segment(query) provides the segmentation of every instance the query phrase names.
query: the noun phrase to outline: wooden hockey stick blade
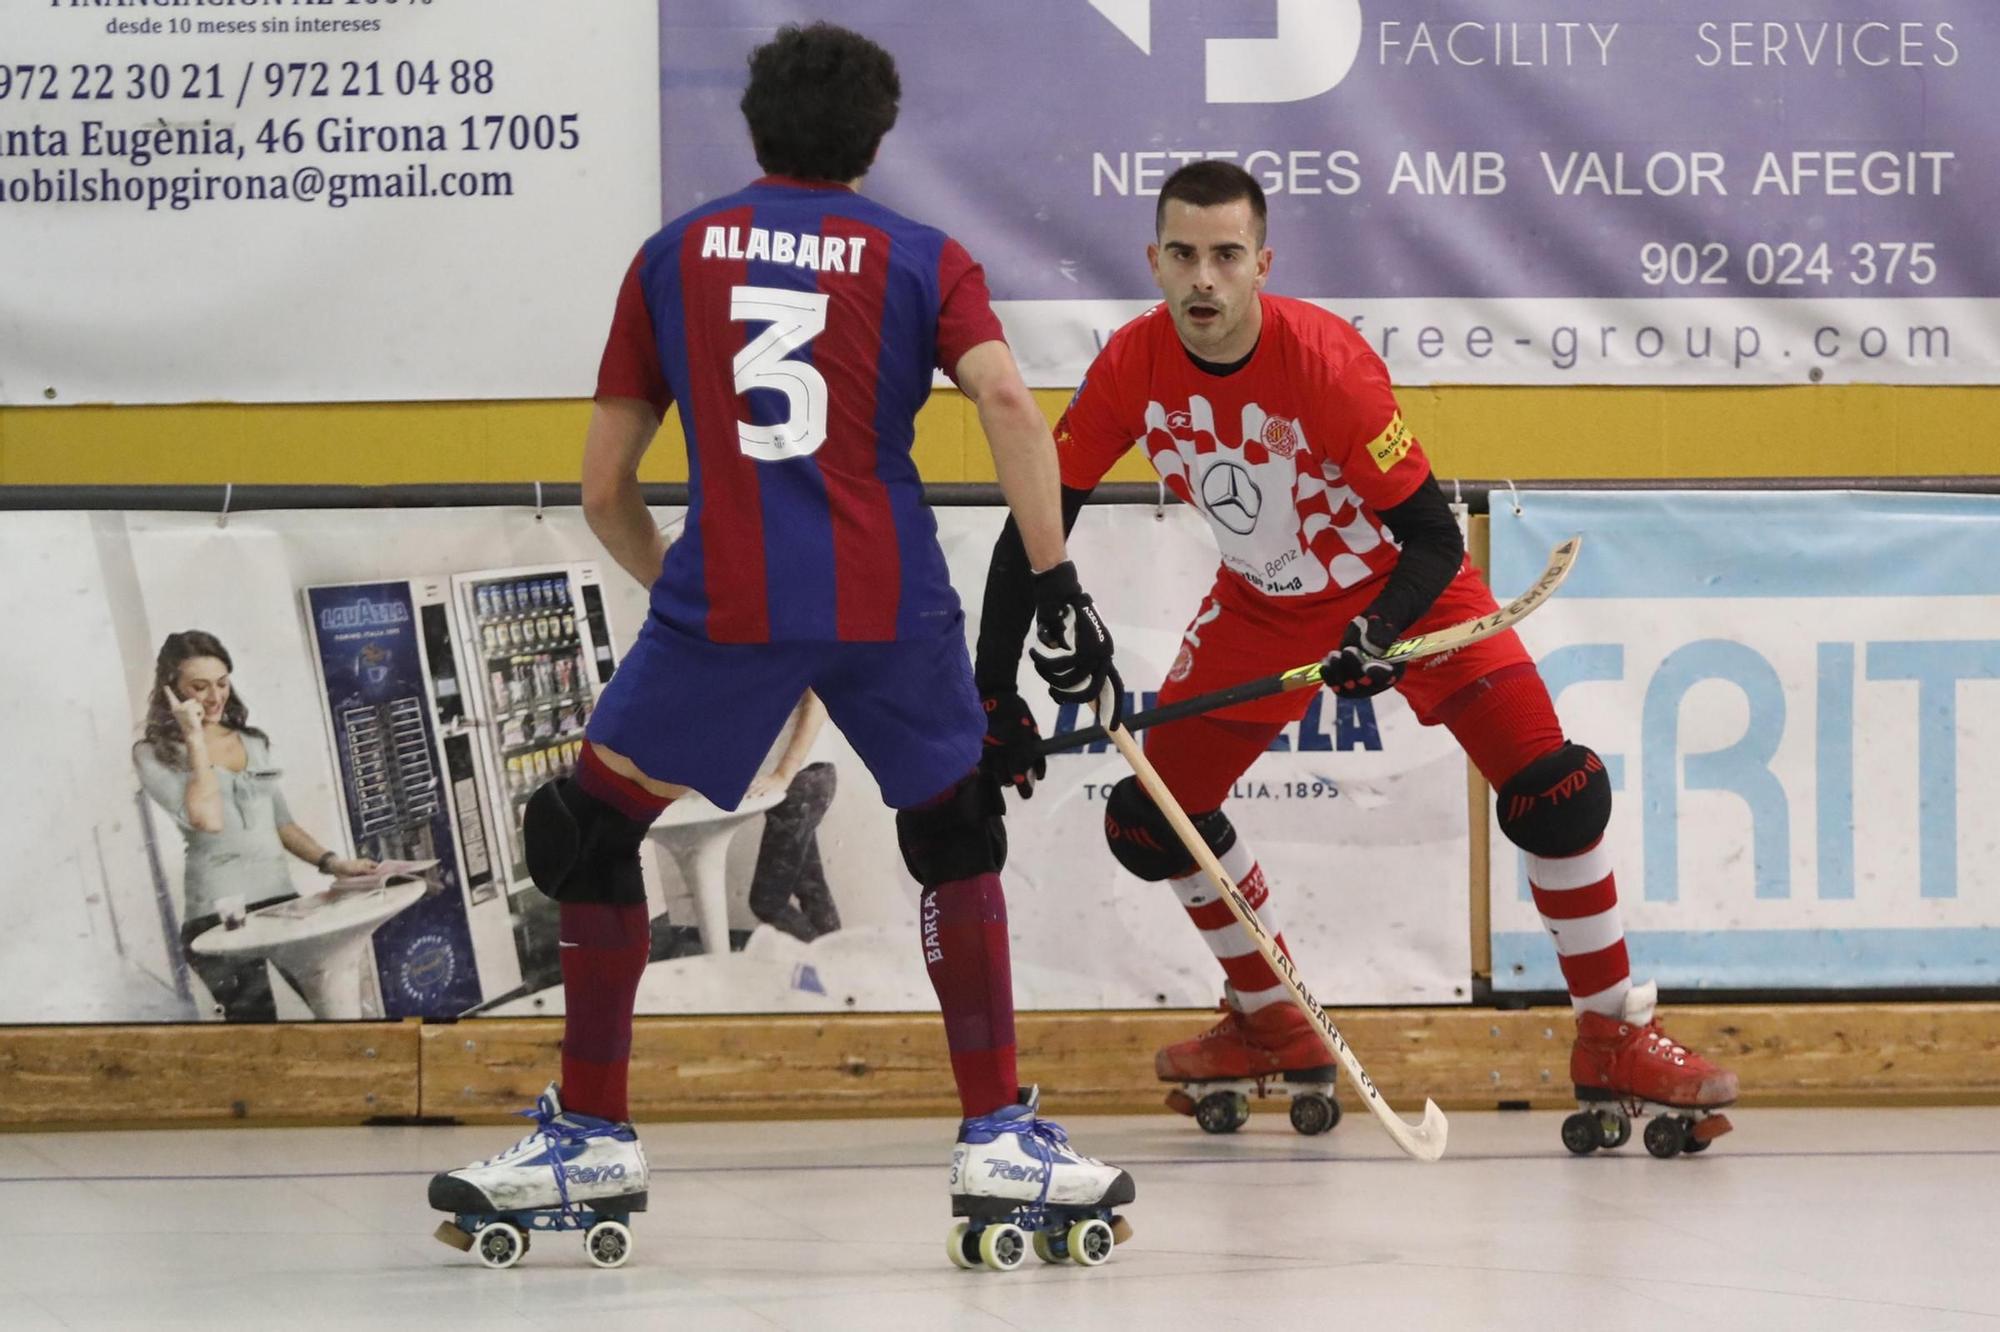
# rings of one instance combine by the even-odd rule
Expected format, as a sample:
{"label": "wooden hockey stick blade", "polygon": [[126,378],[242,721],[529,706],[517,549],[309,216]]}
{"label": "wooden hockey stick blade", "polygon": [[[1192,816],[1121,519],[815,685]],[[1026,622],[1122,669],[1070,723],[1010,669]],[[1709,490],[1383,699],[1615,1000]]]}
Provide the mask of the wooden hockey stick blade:
{"label": "wooden hockey stick blade", "polygon": [[1576,535],[1555,547],[1542,574],[1524,593],[1488,615],[1427,634],[1398,640],[1382,653],[1384,661],[1410,660],[1436,655],[1469,645],[1509,630],[1546,602],[1564,582],[1573,568],[1582,544],[1582,535]]}
{"label": "wooden hockey stick blade", "polygon": [[[1569,575],[1581,546],[1582,536],[1575,536],[1554,548],[1544,571],[1527,591],[1493,613],[1424,635],[1398,640],[1383,653],[1384,661],[1412,660],[1453,650],[1509,630],[1547,601]],[[1122,723],[1127,730],[1135,732],[1155,725],[1322,683],[1320,661],[1277,674],[1132,714]],[[1106,738],[1104,728],[1094,725],[1044,738],[1039,751],[1046,754],[1097,743]]]}
{"label": "wooden hockey stick blade", "polygon": [[1167,817],[1186,850],[1193,856],[1221,893],[1222,898],[1263,959],[1281,979],[1295,1004],[1307,1015],[1372,1112],[1407,1156],[1432,1163],[1444,1155],[1448,1132],[1447,1119],[1433,1100],[1426,1098],[1422,1121],[1412,1126],[1388,1105],[1327,1013],[1302,983],[1288,955],[1277,947],[1248,903],[1124,726],[1113,726],[1108,734],[1154,802]]}

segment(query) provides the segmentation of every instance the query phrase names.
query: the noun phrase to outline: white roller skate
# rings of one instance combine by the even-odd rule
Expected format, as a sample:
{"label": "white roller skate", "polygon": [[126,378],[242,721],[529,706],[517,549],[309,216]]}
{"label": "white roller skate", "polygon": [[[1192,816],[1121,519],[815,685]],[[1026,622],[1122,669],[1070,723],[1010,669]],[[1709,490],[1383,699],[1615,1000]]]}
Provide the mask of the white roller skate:
{"label": "white roller skate", "polygon": [[509,1268],[527,1252],[532,1231],[584,1230],[586,1252],[592,1264],[607,1268],[622,1266],[631,1252],[630,1215],[647,1207],[648,1166],[633,1125],[563,1111],[555,1083],[551,1083],[532,1109],[518,1113],[535,1121],[536,1128],[512,1147],[490,1159],[432,1177],[429,1187],[429,1205],[454,1217],[440,1224],[434,1237],[461,1250],[472,1250],[490,1268]]}
{"label": "white roller skate", "polygon": [[1135,1184],[1127,1172],[1075,1152],[1060,1126],[1037,1117],[1038,1089],[1029,1087],[1014,1106],[963,1121],[953,1153],[950,1176],[953,1216],[962,1218],[949,1233],[948,1255],[955,1266],[1010,1271],[1020,1265],[1030,1247],[1046,1263],[1072,1262],[1090,1268],[1106,1262],[1116,1244],[1128,1241],[1132,1233],[1128,1222],[1111,1209],[1135,1199]]}

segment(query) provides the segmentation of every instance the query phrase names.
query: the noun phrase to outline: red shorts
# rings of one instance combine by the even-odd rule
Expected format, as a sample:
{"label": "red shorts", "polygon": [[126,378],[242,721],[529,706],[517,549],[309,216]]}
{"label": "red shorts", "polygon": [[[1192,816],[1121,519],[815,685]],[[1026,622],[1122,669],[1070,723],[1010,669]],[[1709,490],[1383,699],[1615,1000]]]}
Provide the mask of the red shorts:
{"label": "red shorts", "polygon": [[[1513,630],[1458,650],[1409,662],[1398,687],[1423,725],[1447,724],[1480,771],[1496,785],[1563,742],[1563,732],[1539,673]],[[1157,699],[1163,704],[1262,678],[1322,659],[1336,647],[1350,621],[1374,599],[1375,587],[1304,605],[1272,600],[1249,592],[1224,571],[1193,621]],[[1152,728],[1143,733],[1146,754],[1183,807],[1198,814],[1221,807],[1235,782],[1264,752],[1277,731],[1302,717],[1320,691],[1302,689]],[[1497,606],[1482,578],[1468,564],[1410,632],[1430,632],[1491,613]]]}
{"label": "red shorts", "polygon": [[[1227,572],[1219,569],[1216,583],[1186,630],[1180,650],[1157,694],[1161,705],[1269,676],[1320,660],[1337,648],[1348,624],[1372,602],[1380,587],[1370,583],[1338,596],[1301,605],[1252,593]],[[1410,661],[1397,688],[1425,726],[1439,723],[1438,707],[1465,688],[1508,667],[1533,665],[1517,634],[1510,630],[1456,651]],[[1468,563],[1406,636],[1433,631],[1481,617],[1498,608],[1481,575]],[[1317,691],[1301,689],[1210,713],[1221,720],[1289,723],[1303,717]]]}

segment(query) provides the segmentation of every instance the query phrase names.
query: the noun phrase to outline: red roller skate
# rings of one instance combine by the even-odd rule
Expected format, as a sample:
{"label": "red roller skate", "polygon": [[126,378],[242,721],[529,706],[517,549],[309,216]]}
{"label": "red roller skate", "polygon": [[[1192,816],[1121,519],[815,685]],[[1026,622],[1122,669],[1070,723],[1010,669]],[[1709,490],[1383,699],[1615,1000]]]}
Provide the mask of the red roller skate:
{"label": "red roller skate", "polygon": [[1738,1078],[1671,1038],[1655,1021],[1657,987],[1650,983],[1629,990],[1622,1019],[1587,1011],[1578,1016],[1578,1032],[1571,1058],[1571,1073],[1581,1109],[1566,1118],[1561,1129],[1564,1145],[1575,1155],[1620,1147],[1630,1139],[1633,1121],[1651,1108],[1659,1111],[1645,1126],[1643,1137],[1648,1152],[1659,1160],[1702,1151],[1733,1126],[1721,1111],[1738,1098]]}
{"label": "red roller skate", "polygon": [[1156,1073],[1161,1081],[1180,1084],[1165,1098],[1170,1108],[1193,1117],[1205,1133],[1232,1133],[1248,1121],[1250,1099],[1284,1095],[1290,1097],[1290,1119],[1294,1129],[1305,1136],[1326,1132],[1339,1122],[1342,1111],[1334,1098],[1335,1068],[1316,1028],[1291,1002],[1276,1003],[1244,1015],[1225,997],[1220,1022],[1194,1038],[1165,1047],[1156,1054]]}

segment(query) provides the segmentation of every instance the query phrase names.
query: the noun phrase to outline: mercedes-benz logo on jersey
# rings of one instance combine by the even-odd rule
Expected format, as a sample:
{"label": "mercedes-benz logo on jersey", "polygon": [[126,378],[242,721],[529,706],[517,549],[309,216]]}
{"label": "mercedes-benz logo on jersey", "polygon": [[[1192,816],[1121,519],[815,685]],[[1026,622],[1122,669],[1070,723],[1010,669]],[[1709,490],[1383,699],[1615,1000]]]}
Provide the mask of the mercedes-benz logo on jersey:
{"label": "mercedes-benz logo on jersey", "polygon": [[[1268,37],[1208,37],[1205,41],[1205,100],[1211,104],[1263,104],[1298,101],[1316,97],[1336,87],[1349,73],[1362,49],[1364,23],[1360,0],[1276,0],[1276,32]],[[1152,0],[1086,0],[1089,4],[1148,56],[1152,56]]]}
{"label": "mercedes-benz logo on jersey", "polygon": [[1261,490],[1244,468],[1227,461],[1217,461],[1208,468],[1201,480],[1202,507],[1216,520],[1236,535],[1248,535],[1255,527],[1261,508]]}

